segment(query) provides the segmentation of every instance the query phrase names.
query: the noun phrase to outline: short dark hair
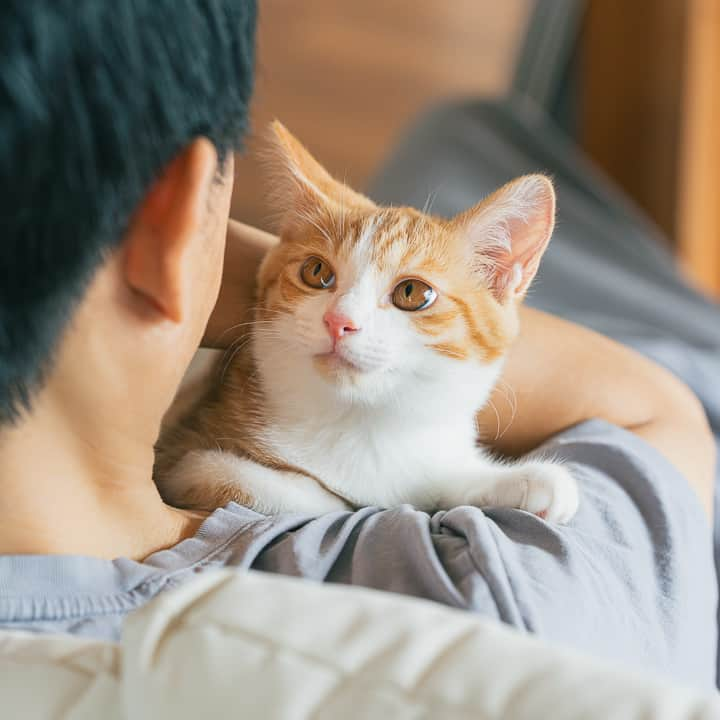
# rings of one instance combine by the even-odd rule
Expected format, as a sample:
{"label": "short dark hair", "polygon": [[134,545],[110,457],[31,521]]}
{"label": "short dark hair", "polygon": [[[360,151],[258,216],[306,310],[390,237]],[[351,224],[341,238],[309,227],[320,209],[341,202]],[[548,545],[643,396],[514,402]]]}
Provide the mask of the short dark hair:
{"label": "short dark hair", "polygon": [[29,405],[33,394],[43,383],[60,337],[95,270],[122,238],[131,215],[161,170],[195,137],[206,136],[216,147],[221,159],[238,147],[246,129],[253,77],[256,0],[4,0],[0,5],[0,424],[14,422]]}

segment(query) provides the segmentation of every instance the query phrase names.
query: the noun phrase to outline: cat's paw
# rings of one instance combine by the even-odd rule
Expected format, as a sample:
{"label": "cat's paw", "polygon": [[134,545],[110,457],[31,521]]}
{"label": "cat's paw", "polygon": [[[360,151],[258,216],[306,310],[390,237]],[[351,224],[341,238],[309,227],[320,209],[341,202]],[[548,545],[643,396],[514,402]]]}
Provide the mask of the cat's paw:
{"label": "cat's paw", "polygon": [[562,524],[566,523],[576,514],[579,504],[579,493],[577,483],[568,470],[564,466],[549,462],[537,462],[528,464],[517,469],[518,480],[525,484],[524,497],[518,506],[550,522]]}
{"label": "cat's paw", "polygon": [[[479,507],[506,507],[522,509],[532,513],[550,522],[562,524],[567,523],[575,514],[579,505],[579,492],[577,483],[569,471],[562,465],[551,462],[535,461],[502,468],[494,471],[462,498],[462,503]],[[449,507],[454,507],[451,497]]]}

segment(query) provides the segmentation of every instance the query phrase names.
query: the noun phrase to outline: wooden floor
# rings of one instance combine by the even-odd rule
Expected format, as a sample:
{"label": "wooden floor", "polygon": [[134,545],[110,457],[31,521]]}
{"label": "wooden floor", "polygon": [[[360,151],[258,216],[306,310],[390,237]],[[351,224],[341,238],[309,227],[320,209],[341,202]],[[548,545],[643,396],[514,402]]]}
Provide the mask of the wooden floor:
{"label": "wooden floor", "polygon": [[252,154],[261,144],[268,122],[275,116],[287,125],[329,169],[361,190],[403,128],[418,111],[443,97],[500,94],[508,84],[520,35],[523,31],[533,0],[294,0],[261,0],[258,42],[258,67],[250,155],[238,159],[233,217],[266,228],[270,213],[264,202],[264,178]]}

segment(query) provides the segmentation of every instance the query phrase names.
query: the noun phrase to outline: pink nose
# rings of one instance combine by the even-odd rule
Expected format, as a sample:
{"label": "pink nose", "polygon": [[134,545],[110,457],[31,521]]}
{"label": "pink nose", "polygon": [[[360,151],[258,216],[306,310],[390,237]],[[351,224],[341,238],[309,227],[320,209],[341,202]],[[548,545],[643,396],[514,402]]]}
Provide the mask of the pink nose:
{"label": "pink nose", "polygon": [[334,342],[347,334],[358,331],[359,329],[348,316],[331,311],[327,311],[323,317],[324,322],[331,338]]}

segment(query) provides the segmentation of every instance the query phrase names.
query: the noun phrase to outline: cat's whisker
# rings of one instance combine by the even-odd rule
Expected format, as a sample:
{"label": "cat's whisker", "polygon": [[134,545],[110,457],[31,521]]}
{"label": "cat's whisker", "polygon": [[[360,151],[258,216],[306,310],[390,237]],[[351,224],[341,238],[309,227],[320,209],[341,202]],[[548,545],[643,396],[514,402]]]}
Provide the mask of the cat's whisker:
{"label": "cat's whisker", "polygon": [[256,314],[262,313],[265,317],[258,318],[257,322],[261,322],[274,323],[283,320],[288,320],[292,318],[291,314],[282,310],[277,310],[269,308],[264,308],[261,310],[257,310]]}
{"label": "cat's whisker", "polygon": [[[236,329],[242,326],[250,326],[255,327],[266,324],[271,326],[275,323],[272,321],[253,321],[250,322],[239,324],[233,327]],[[228,350],[230,349],[237,343],[248,339],[249,335],[246,331],[236,337],[229,343],[225,349]]]}
{"label": "cat's whisker", "polygon": [[239,323],[237,324],[232,326],[224,331],[218,336],[218,340],[220,340],[229,333],[244,326],[246,324],[244,323]]}
{"label": "cat's whisker", "polygon": [[285,310],[269,307],[261,303],[257,303],[251,307],[252,311],[255,312],[262,311],[260,312],[274,313],[280,315],[289,315],[289,313]]}
{"label": "cat's whisker", "polygon": [[230,327],[225,330],[218,336],[218,340],[222,339],[225,336],[233,331],[241,328],[255,325],[261,323],[269,323],[274,321],[266,320],[251,320],[244,322],[238,323]]}
{"label": "cat's whisker", "polygon": [[488,404],[494,412],[496,419],[496,432],[495,436],[494,441],[498,440],[500,436],[500,416],[498,411],[495,405],[492,400],[488,400]]}
{"label": "cat's whisker", "polygon": [[264,319],[257,319],[235,325],[232,329],[240,327],[253,326],[263,324],[274,324],[278,321],[275,319],[270,320]]}
{"label": "cat's whisker", "polygon": [[238,344],[249,339],[249,335],[241,335],[230,342],[225,348],[223,353],[223,357],[229,352],[233,350]]}
{"label": "cat's whisker", "polygon": [[244,335],[237,338],[230,343],[225,349],[223,353],[223,360],[225,360],[226,356],[231,353],[239,347],[237,346],[243,346],[248,343],[252,340],[252,335]]}
{"label": "cat's whisker", "polygon": [[509,403],[511,405],[513,418],[517,411],[517,396],[513,388],[508,382],[501,378],[500,381]]}
{"label": "cat's whisker", "polygon": [[510,428],[514,421],[517,414],[518,407],[517,404],[517,397],[512,387],[504,380],[500,379],[498,387],[503,393],[511,409],[511,416],[505,427],[496,439],[496,440],[502,438]]}
{"label": "cat's whisker", "polygon": [[255,327],[254,331],[260,333],[269,333],[282,334],[285,332],[285,328],[279,325],[277,321],[270,322],[264,323]]}
{"label": "cat's whisker", "polygon": [[233,353],[228,360],[223,366],[220,376],[219,382],[221,386],[223,385],[230,366],[235,355],[239,352],[241,348]]}
{"label": "cat's whisker", "polygon": [[431,190],[428,194],[426,199],[421,210],[422,214],[429,214],[431,206],[434,201],[435,192]]}
{"label": "cat's whisker", "polygon": [[442,183],[429,192],[427,198],[423,207],[422,213],[428,215],[432,214],[432,208],[440,190]]}
{"label": "cat's whisker", "polygon": [[228,359],[224,362],[222,371],[220,375],[220,386],[224,383],[226,375],[234,358],[252,341],[252,335],[244,338],[240,338],[240,342],[237,343],[237,347],[231,350],[229,348],[224,354],[229,355]]}

